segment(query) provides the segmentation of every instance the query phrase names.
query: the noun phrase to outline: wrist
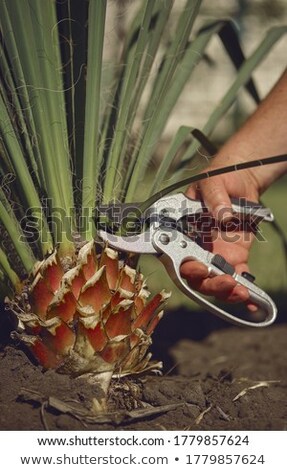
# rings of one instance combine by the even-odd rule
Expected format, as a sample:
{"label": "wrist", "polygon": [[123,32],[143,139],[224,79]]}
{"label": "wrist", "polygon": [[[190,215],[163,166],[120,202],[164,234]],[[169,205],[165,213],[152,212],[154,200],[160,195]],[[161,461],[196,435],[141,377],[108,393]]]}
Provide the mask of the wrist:
{"label": "wrist", "polygon": [[261,194],[270,186],[287,172],[287,162],[282,162],[284,163],[279,163],[263,166],[252,168],[250,170],[251,177],[255,180],[258,188],[259,194]]}
{"label": "wrist", "polygon": [[[253,140],[251,146],[249,139],[246,138],[246,135],[240,136],[241,132],[237,132],[220,150],[212,162],[211,166],[214,168],[225,167],[233,164],[235,165],[239,163],[250,162],[253,160],[263,160],[268,157],[274,155],[287,153],[287,147],[275,148],[275,152],[270,149],[264,150],[260,146],[260,142],[255,150]],[[244,170],[239,170],[244,172],[251,185],[261,194],[273,183],[287,172],[287,162],[279,163],[258,166]]]}

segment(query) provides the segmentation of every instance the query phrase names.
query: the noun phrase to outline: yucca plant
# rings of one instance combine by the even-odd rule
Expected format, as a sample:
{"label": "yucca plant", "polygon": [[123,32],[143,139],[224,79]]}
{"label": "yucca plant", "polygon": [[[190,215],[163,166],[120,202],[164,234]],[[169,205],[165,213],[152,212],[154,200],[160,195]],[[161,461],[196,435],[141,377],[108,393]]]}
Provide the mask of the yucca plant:
{"label": "yucca plant", "polygon": [[[239,88],[244,85],[257,101],[258,97],[249,76],[277,40],[286,32],[286,28],[272,29],[251,56],[245,62],[232,23],[225,20],[207,23],[193,34],[192,30],[200,7],[200,0],[186,0],[173,33],[169,34],[173,0],[143,0],[128,27],[123,49],[116,63],[106,63],[104,59],[106,0],[47,0],[0,0],[1,31],[0,58],[1,73],[0,114],[1,147],[0,228],[1,237],[0,258],[1,293],[7,308],[18,317],[18,330],[14,334],[44,368],[55,368],[60,372],[100,381],[105,392],[113,375],[133,374],[160,367],[150,361],[149,347],[152,333],[162,315],[162,305],[169,295],[163,291],[151,299],[142,274],[135,269],[129,257],[124,258],[97,240],[97,207],[110,201],[131,202],[143,198],[136,190],[146,174],[172,109],[196,65],[204,55],[210,39],[217,33],[238,70],[233,84],[210,117],[203,130],[207,135],[212,132],[219,120],[234,101]],[[183,149],[193,127],[183,125],[179,128],[154,176],[152,184],[148,178],[145,196],[151,196],[162,187],[179,149]],[[179,182],[191,158],[195,155],[198,143],[193,140],[173,169],[173,182]]]}

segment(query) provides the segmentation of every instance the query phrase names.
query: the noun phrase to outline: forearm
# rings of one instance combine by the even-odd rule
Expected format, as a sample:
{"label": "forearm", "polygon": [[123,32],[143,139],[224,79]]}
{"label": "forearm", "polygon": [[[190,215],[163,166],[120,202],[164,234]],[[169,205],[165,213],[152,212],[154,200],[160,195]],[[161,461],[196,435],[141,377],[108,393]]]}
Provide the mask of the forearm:
{"label": "forearm", "polygon": [[[262,102],[254,113],[246,122],[237,133],[232,136],[220,150],[215,160],[216,166],[221,166],[221,161],[224,165],[242,161],[248,161],[263,158],[269,156],[287,153],[287,69],[275,86],[268,95]],[[252,175],[256,180],[258,185],[259,191],[262,192],[274,181],[287,171],[287,162],[278,164],[259,167],[251,171]]]}
{"label": "forearm", "polygon": [[[287,70],[271,92],[259,106],[256,111],[236,133],[226,143],[215,156],[209,168],[216,168],[253,160],[259,160],[272,155],[287,154]],[[205,179],[199,182],[197,186],[190,186],[187,193],[191,197],[201,196],[209,210],[218,220],[226,222],[234,217],[230,197],[242,197],[252,201],[258,201],[259,195],[275,180],[287,171],[287,162],[237,171]],[[248,290],[238,285],[233,277],[226,275],[210,277],[207,269],[192,261],[187,261],[181,268],[182,274],[194,288],[206,295],[214,295],[219,298],[231,301],[248,301],[249,297]],[[232,244],[230,238],[225,238],[225,232],[218,230],[211,244],[208,242],[208,249],[224,257],[229,263],[233,265],[238,273],[248,272],[248,256],[252,240],[246,233],[238,231],[238,237]],[[258,308],[249,303],[250,311]]]}

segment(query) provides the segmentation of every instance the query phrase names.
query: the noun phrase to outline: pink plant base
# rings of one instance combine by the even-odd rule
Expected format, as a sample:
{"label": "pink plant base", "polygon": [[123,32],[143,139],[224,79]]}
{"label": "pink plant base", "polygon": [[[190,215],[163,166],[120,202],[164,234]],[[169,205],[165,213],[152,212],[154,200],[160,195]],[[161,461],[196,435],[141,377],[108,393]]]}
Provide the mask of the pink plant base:
{"label": "pink plant base", "polygon": [[95,253],[94,242],[89,242],[80,249],[74,267],[65,272],[56,251],[52,254],[37,267],[32,285],[27,296],[22,296],[21,307],[15,309],[15,301],[12,308],[26,329],[19,337],[30,350],[36,359],[45,369],[56,368],[61,372],[77,375],[88,373],[95,374],[111,370],[115,374],[126,375],[132,373],[139,373],[154,366],[149,362],[152,355],[147,352],[151,342],[151,336],[163,313],[160,307],[170,295],[163,291],[148,301],[149,295],[142,274],[118,261],[118,253],[106,247],[99,258]]}

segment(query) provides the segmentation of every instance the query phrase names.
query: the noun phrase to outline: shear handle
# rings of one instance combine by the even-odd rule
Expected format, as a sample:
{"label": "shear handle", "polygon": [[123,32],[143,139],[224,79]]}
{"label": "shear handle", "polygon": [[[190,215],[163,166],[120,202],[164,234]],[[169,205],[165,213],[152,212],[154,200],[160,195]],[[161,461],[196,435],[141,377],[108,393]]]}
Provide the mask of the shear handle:
{"label": "shear handle", "polygon": [[264,291],[244,277],[234,272],[233,276],[238,283],[244,286],[248,289],[250,296],[250,301],[259,306],[265,313],[265,319],[261,322],[254,322],[241,319],[231,314],[215,305],[188,286],[182,278],[180,272],[180,267],[184,261],[192,260],[196,260],[204,263],[209,269],[211,276],[224,275],[226,271],[224,271],[212,263],[213,255],[196,244],[183,234],[175,230],[164,230],[160,229],[154,232],[153,245],[160,255],[160,259],[163,263],[169,275],[175,284],[183,293],[203,307],[219,317],[236,325],[256,327],[263,327],[271,325],[277,317],[277,309],[273,301]]}

